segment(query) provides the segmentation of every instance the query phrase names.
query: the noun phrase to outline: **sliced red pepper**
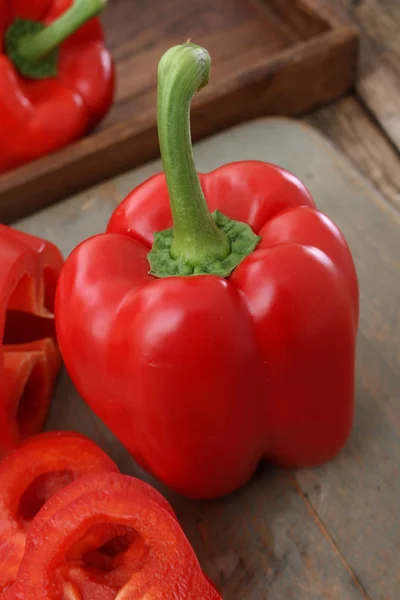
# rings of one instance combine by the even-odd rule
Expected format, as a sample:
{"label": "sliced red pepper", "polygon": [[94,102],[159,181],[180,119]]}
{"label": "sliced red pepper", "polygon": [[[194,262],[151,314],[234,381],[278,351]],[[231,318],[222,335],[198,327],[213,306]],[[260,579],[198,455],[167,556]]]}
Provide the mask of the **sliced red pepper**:
{"label": "sliced red pepper", "polygon": [[0,427],[0,456],[27,437],[40,431],[46,418],[55,383],[61,364],[61,358],[57,344],[53,317],[55,288],[63,262],[61,254],[53,244],[0,224]]}
{"label": "sliced red pepper", "polygon": [[196,557],[169,504],[154,488],[139,480],[124,475],[103,473],[99,475],[88,476],[68,486],[50,500],[34,520],[28,534],[26,549],[16,583],[7,590],[2,600],[30,599],[53,600],[130,600],[143,599],[172,600],[221,600],[220,595],[204,575]]}
{"label": "sliced red pepper", "polygon": [[14,581],[24,553],[27,531],[33,519],[48,499],[61,489],[73,481],[89,473],[118,472],[118,467],[101,449],[88,439],[80,434],[68,432],[50,432],[33,437],[8,454],[0,464],[0,591],[10,586]]}
{"label": "sliced red pepper", "polygon": [[4,0],[0,0],[0,173],[59,149],[79,138],[98,123],[108,111],[113,101],[114,87],[114,66],[111,54],[105,47],[103,29],[97,16],[103,9],[107,0]]}

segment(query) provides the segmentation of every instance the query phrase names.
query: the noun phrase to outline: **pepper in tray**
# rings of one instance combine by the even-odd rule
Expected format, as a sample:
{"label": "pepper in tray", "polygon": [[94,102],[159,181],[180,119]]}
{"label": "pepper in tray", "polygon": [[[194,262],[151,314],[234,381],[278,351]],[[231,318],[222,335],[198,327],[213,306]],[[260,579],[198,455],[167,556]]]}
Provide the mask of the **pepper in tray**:
{"label": "pepper in tray", "polygon": [[317,465],[333,458],[346,442],[353,424],[355,348],[358,320],[358,283],[352,257],[343,235],[327,216],[318,211],[308,191],[295,176],[276,166],[256,161],[235,162],[198,177],[195,167],[190,138],[189,111],[192,94],[208,82],[210,61],[207,51],[191,43],[171,48],[159,62],[158,125],[164,172],[144,182],[124,200],[111,217],[106,233],[85,240],[68,258],[62,272],[56,298],[56,325],[65,365],[82,396],[125,445],[139,463],[166,484],[185,495],[199,499],[222,496],[245,484],[262,458],[288,468]]}
{"label": "pepper in tray", "polygon": [[55,289],[63,260],[58,248],[49,242],[0,224],[0,440],[0,456],[22,440],[38,432],[45,422],[56,380],[61,364],[61,358],[57,344],[53,317]]}
{"label": "pepper in tray", "polygon": [[0,173],[16,167],[59,149],[76,140],[96,125],[104,116],[111,106],[114,90],[114,67],[111,55],[105,47],[102,27],[97,16],[104,8],[107,0],[0,0]]}

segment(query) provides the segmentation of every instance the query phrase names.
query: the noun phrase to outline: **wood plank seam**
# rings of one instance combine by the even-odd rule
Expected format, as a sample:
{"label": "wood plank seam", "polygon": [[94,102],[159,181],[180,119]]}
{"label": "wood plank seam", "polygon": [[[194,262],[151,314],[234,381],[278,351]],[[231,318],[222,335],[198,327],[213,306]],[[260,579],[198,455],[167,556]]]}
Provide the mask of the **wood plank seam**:
{"label": "wood plank seam", "polygon": [[291,477],[295,488],[298,494],[303,501],[305,503],[310,514],[324,536],[331,545],[339,557],[344,567],[351,577],[355,585],[362,594],[365,600],[373,600],[368,594],[362,583],[350,566],[334,539],[332,535],[324,524],[317,511],[307,495],[303,490],[300,485],[296,480],[294,472],[291,472]]}
{"label": "wood plank seam", "polygon": [[395,0],[388,0],[383,2],[378,0],[336,0],[335,4],[344,10],[351,22],[357,25],[360,33],[361,51],[358,80],[356,84],[357,92],[363,99],[370,112],[376,116],[387,136],[398,150],[400,150],[400,128],[397,116],[398,99],[400,90],[399,67],[400,47],[398,33],[398,27],[400,20],[400,4]]}
{"label": "wood plank seam", "polygon": [[359,88],[356,86],[354,89],[354,93],[356,98],[359,102],[369,118],[395,152],[400,158],[400,151],[394,140],[389,136],[387,131],[382,124],[378,116],[372,109],[365,99],[360,93]]}
{"label": "wood plank seam", "polygon": [[332,145],[345,155],[364,179],[380,192],[382,198],[390,209],[398,216],[400,212],[400,155],[396,148],[384,133],[378,123],[372,119],[370,113],[361,101],[359,96],[354,95],[343,97],[338,103],[327,106],[306,117],[304,121],[321,131],[329,140]]}
{"label": "wood plank seam", "polygon": [[[379,133],[388,145],[400,159],[400,153],[394,141],[388,136],[386,131],[379,120],[376,114],[371,109],[356,89],[354,91],[354,96],[361,106],[362,110],[364,110],[366,116],[370,121],[372,125],[376,128],[378,135]],[[396,203],[393,199],[383,192],[383,196],[384,198],[396,212],[400,213],[400,205]],[[368,175],[363,173],[362,172],[359,167],[350,154],[348,157],[359,173],[364,177]],[[369,175],[368,180],[378,192],[378,187],[373,179]]]}

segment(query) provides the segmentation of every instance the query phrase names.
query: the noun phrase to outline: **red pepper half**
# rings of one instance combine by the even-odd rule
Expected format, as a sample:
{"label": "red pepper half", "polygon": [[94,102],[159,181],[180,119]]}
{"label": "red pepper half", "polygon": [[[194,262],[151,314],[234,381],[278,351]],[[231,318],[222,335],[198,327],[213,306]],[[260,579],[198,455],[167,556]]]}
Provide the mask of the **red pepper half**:
{"label": "red pepper half", "polygon": [[122,475],[104,473],[85,477],[69,485],[51,498],[34,520],[28,534],[25,554],[20,567],[17,582],[3,594],[2,600],[30,599],[53,600],[115,600],[138,600],[146,598],[161,600],[221,600],[220,596],[203,574],[194,552],[178,523],[170,506],[156,490],[140,480]]}
{"label": "red pepper half", "polygon": [[8,588],[15,580],[25,549],[27,531],[35,516],[46,502],[57,492],[73,481],[89,473],[118,472],[118,468],[102,450],[84,436],[69,432],[52,432],[38,435],[28,440],[19,447],[8,454],[0,464],[0,591]]}
{"label": "red pepper half", "polygon": [[353,421],[355,348],[358,319],[358,284],[352,257],[343,235],[327,216],[318,211],[308,191],[296,177],[279,167],[256,161],[236,162],[197,177],[190,141],[189,108],[192,93],[207,82],[210,63],[207,51],[189,43],[172,48],[162,57],[159,67],[158,124],[164,172],[139,185],[114,212],[105,233],[88,239],[72,252],[63,268],[56,296],[56,327],[65,364],[81,395],[143,466],[170,487],[187,496],[198,498],[220,497],[243,485],[252,475],[261,458],[285,467],[315,466],[333,458],[347,441]]}
{"label": "red pepper half", "polygon": [[0,173],[16,167],[59,149],[76,140],[96,125],[108,111],[113,101],[114,85],[114,65],[110,52],[105,48],[103,31],[99,19],[94,17],[103,10],[107,0],[0,0]]}
{"label": "red pepper half", "polygon": [[40,431],[46,418],[57,375],[61,364],[61,359],[56,340],[53,311],[56,285],[63,261],[61,254],[53,244],[0,224],[0,424],[0,455],[27,437]]}

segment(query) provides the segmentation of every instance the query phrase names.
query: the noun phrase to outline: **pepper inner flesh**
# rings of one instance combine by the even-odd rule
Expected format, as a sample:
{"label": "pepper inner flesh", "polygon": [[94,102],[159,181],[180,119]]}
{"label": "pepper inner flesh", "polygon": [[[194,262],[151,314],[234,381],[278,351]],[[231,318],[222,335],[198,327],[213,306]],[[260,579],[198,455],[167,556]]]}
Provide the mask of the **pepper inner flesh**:
{"label": "pepper inner flesh", "polygon": [[61,470],[57,471],[52,471],[44,473],[35,479],[28,487],[23,494],[20,499],[18,510],[18,516],[21,523],[27,525],[36,515],[49,498],[61,489],[76,479],[76,475],[72,471],[66,470]]}
{"label": "pepper inner flesh", "polygon": [[127,526],[108,523],[99,523],[89,527],[85,534],[71,547],[66,556],[66,562],[59,568],[59,574],[65,586],[79,589],[82,600],[96,596],[102,599],[114,599],[120,590],[127,584],[133,573],[141,571],[148,559],[150,550],[142,538],[134,529]]}
{"label": "pepper inner flesh", "polygon": [[53,317],[47,318],[21,311],[12,309],[6,311],[6,321],[3,340],[3,345],[19,345],[28,343],[47,338],[51,338],[55,339],[55,326]]}
{"label": "pepper inner flesh", "polygon": [[[54,319],[54,303],[55,291],[57,283],[57,275],[51,268],[45,268],[43,272],[43,311],[45,316],[34,314],[34,300],[35,288],[33,280],[28,274],[22,276],[8,301],[5,318],[5,324],[3,336],[3,345],[21,345],[30,343],[47,338],[56,339]],[[13,347],[13,351],[18,350]]]}
{"label": "pepper inner flesh", "polygon": [[42,390],[45,384],[46,375],[41,365],[39,364],[34,366],[23,388],[21,396],[19,400],[16,412],[16,420],[18,424],[18,429],[21,439],[24,439],[32,434],[32,415],[36,409],[39,401],[38,394],[38,390]]}
{"label": "pepper inner flesh", "polygon": [[5,314],[2,344],[4,352],[4,363],[9,384],[9,393],[14,397],[14,407],[19,439],[24,439],[39,430],[46,415],[49,396],[49,371],[57,361],[56,336],[54,318],[54,298],[57,276],[53,269],[48,268],[43,271],[43,288],[42,298],[38,305],[36,297],[38,293],[38,287],[33,278],[27,274],[23,275],[16,286],[9,299]]}

